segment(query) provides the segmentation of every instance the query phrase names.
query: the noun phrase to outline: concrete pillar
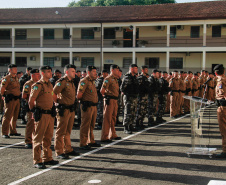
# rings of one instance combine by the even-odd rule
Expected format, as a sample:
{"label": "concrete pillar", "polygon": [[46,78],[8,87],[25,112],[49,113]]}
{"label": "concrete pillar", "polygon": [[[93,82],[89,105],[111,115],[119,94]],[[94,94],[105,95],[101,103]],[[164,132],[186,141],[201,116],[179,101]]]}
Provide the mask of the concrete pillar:
{"label": "concrete pillar", "polygon": [[167,47],[171,46],[170,45],[170,25],[167,25]]}
{"label": "concrete pillar", "polygon": [[203,58],[202,63],[202,69],[205,70],[206,68],[206,51],[203,51],[203,56],[202,60]]}
{"label": "concrete pillar", "polygon": [[203,24],[203,46],[206,46],[206,24]]}
{"label": "concrete pillar", "polygon": [[44,62],[44,58],[43,51],[41,51],[40,54],[40,66],[43,66]]}
{"label": "concrete pillar", "polygon": [[133,51],[132,56],[132,63],[135,64],[136,64],[136,53],[137,52]]}
{"label": "concrete pillar", "polygon": [[104,44],[104,28],[101,22],[101,29],[100,27],[101,31],[101,36],[100,51],[100,71],[98,72],[101,72],[104,68],[104,54],[103,50]]}
{"label": "concrete pillar", "polygon": [[166,53],[166,70],[169,74],[169,68],[170,54],[168,50]]}
{"label": "concrete pillar", "polygon": [[133,46],[135,49],[136,45],[136,26],[133,26]]}
{"label": "concrete pillar", "polygon": [[70,27],[70,46],[72,49],[73,45],[73,29],[74,28]]}
{"label": "concrete pillar", "polygon": [[12,28],[12,48],[16,47],[15,46],[15,28]]}
{"label": "concrete pillar", "polygon": [[12,58],[11,63],[14,64],[15,64],[15,51],[12,51]]}
{"label": "concrete pillar", "polygon": [[72,64],[73,64],[73,52],[71,50],[69,53],[69,63]]}
{"label": "concrete pillar", "polygon": [[43,28],[40,28],[40,46],[42,49],[43,45]]}

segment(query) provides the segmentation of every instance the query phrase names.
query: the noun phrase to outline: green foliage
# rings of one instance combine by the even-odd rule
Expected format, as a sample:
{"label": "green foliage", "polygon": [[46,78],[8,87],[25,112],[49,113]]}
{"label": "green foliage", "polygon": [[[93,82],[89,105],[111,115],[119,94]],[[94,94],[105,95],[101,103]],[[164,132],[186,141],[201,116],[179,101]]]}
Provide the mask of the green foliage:
{"label": "green foliage", "polygon": [[144,5],[159,4],[172,3],[176,3],[176,1],[174,0],[80,0],[77,2],[73,1],[67,5],[69,6],[67,7],[72,7],[89,6],[109,6],[126,5]]}

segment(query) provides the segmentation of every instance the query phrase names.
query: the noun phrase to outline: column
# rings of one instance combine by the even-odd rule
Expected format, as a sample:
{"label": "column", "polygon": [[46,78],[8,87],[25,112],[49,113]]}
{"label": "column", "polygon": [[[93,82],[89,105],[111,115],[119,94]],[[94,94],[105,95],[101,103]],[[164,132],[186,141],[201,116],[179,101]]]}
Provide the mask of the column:
{"label": "column", "polygon": [[40,28],[40,46],[42,49],[43,45],[43,28]]}
{"label": "column", "polygon": [[15,45],[15,28],[12,28],[12,46],[14,49]]}
{"label": "column", "polygon": [[69,61],[70,59],[69,63],[72,64],[73,64],[73,53],[74,52],[70,51],[69,56]]}
{"label": "column", "polygon": [[103,37],[104,39],[104,28],[101,22],[101,37],[100,52],[100,73],[104,68],[104,55],[103,50],[104,42]]}
{"label": "column", "polygon": [[44,62],[43,63],[44,56],[43,55],[43,51],[41,51],[40,54],[40,66],[43,66]]}
{"label": "column", "polygon": [[206,24],[203,24],[203,46],[206,46]]}
{"label": "column", "polygon": [[170,54],[168,50],[166,53],[166,70],[169,74],[169,68]]}
{"label": "column", "polygon": [[133,51],[132,56],[132,63],[135,64],[136,64],[136,53],[137,52]]}
{"label": "column", "polygon": [[14,64],[15,64],[15,51],[12,51],[12,58],[11,63]]}
{"label": "column", "polygon": [[170,45],[170,25],[167,25],[167,47],[171,46]]}
{"label": "column", "polygon": [[135,49],[136,45],[136,26],[133,26],[133,46]]}
{"label": "column", "polygon": [[206,51],[203,51],[203,56],[202,65],[202,69],[205,70],[206,68]]}
{"label": "column", "polygon": [[73,29],[74,28],[70,27],[70,46],[72,49],[73,45]]}

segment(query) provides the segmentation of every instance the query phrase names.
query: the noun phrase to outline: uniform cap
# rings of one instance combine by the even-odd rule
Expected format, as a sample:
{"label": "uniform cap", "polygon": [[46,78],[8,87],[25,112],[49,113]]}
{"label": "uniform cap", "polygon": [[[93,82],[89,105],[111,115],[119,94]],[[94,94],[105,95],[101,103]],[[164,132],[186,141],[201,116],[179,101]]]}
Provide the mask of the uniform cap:
{"label": "uniform cap", "polygon": [[172,71],[175,72],[179,72],[176,70]]}
{"label": "uniform cap", "polygon": [[51,69],[51,70],[53,69],[49,66],[45,65],[46,66],[42,66],[41,65],[40,70],[46,70]]}
{"label": "uniform cap", "polygon": [[145,69],[149,67],[146,65],[141,66],[142,69]]}
{"label": "uniform cap", "polygon": [[114,64],[110,66],[110,69],[119,69],[119,66]]}
{"label": "uniform cap", "polygon": [[95,66],[87,66],[86,70],[87,68],[87,71],[93,71],[91,70],[95,69],[97,68]]}
{"label": "uniform cap", "polygon": [[[76,66],[72,64],[67,64],[67,66],[66,64],[64,68],[67,69],[72,68],[76,70]],[[60,71],[60,73],[61,73],[61,72]]]}
{"label": "uniform cap", "polygon": [[25,68],[29,71],[33,69],[30,67]]}
{"label": "uniform cap", "polygon": [[157,69],[153,69],[152,72],[154,73],[159,72]]}
{"label": "uniform cap", "polygon": [[63,73],[59,70],[57,69],[53,72],[55,73],[59,72],[57,73]]}
{"label": "uniform cap", "polygon": [[18,66],[14,64],[9,64],[11,65],[8,65],[9,70],[10,69]]}
{"label": "uniform cap", "polygon": [[137,67],[139,67],[135,64],[131,64],[130,67],[130,68]]}
{"label": "uniform cap", "polygon": [[101,71],[103,72],[101,73],[107,73],[109,72],[105,69]]}
{"label": "uniform cap", "polygon": [[39,73],[39,70],[37,69],[33,69],[29,72],[32,74],[37,73]]}
{"label": "uniform cap", "polygon": [[168,74],[167,71],[163,71],[163,74]]}

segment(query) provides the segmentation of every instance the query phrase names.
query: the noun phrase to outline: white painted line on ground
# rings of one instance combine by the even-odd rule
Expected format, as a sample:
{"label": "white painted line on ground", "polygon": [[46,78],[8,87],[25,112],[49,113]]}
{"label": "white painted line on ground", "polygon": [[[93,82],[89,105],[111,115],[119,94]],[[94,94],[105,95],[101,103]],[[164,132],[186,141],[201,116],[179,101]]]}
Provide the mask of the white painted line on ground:
{"label": "white painted line on ground", "polygon": [[63,165],[81,158],[97,152],[104,149],[116,144],[123,141],[131,138],[149,130],[159,127],[163,125],[165,125],[172,122],[177,121],[190,115],[191,114],[187,114],[187,115],[181,117],[164,123],[151,127],[147,128],[144,130],[138,132],[134,134],[132,134],[126,137],[108,144],[101,147],[88,152],[81,155],[68,160],[62,162],[62,163],[52,166],[48,168],[35,173],[25,177],[16,181],[12,182],[9,184],[7,185],[15,185],[20,183],[37,176],[47,172],[51,170],[59,167]]}
{"label": "white painted line on ground", "polygon": [[26,142],[19,142],[21,143],[16,143],[11,145],[3,146],[5,147],[0,147],[0,150],[14,146],[24,144]]}
{"label": "white painted line on ground", "polygon": [[208,184],[209,185],[226,185],[226,181],[215,180],[211,180]]}

